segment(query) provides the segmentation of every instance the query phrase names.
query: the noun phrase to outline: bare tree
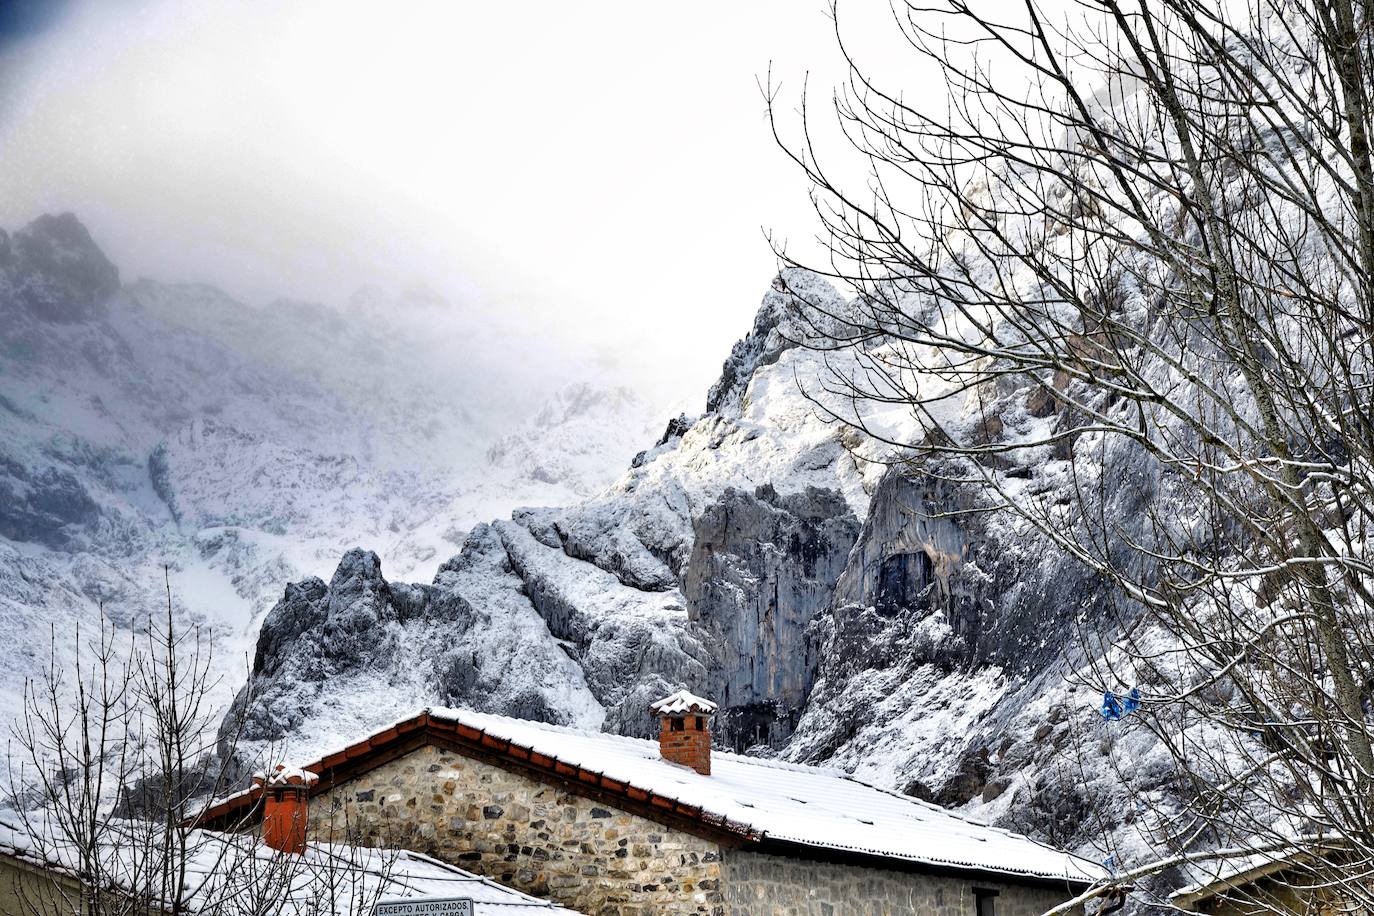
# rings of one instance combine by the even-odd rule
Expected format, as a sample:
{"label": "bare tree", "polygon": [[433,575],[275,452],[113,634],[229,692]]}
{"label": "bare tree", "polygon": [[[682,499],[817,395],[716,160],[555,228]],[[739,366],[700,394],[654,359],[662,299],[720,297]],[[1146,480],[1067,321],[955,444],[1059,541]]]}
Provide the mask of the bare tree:
{"label": "bare tree", "polygon": [[128,911],[106,894],[123,870],[112,858],[106,843],[117,829],[110,798],[134,771],[126,728],[132,709],[128,672],[121,667],[118,640],[112,628],[102,625],[96,639],[87,641],[79,630],[72,635],[75,649],[70,665],[58,659],[59,639],[52,635],[52,650],[41,680],[26,685],[22,720],[14,725],[14,738],[23,752],[10,754],[11,801],[19,829],[37,861],[58,864],[76,880],[74,884],[56,878],[47,885],[16,886],[16,894],[33,913],[50,914],[54,902],[61,912],[102,914]]}
{"label": "bare tree", "polygon": [[392,847],[368,848],[352,825],[330,824],[330,836],[337,831],[347,842],[313,840],[303,854],[282,853],[266,848],[250,833],[217,838],[224,844],[222,859],[212,872],[202,874],[195,896],[196,912],[216,916],[368,916],[385,896],[402,895],[408,890],[405,877],[396,867],[401,854]]}
{"label": "bare tree", "polygon": [[[810,393],[821,409],[893,450],[909,471],[979,488],[978,513],[1002,513],[1098,573],[1123,599],[1109,640],[1083,633],[1082,678],[1102,689],[1144,688],[1144,708],[1136,718],[1174,757],[1183,812],[1153,819],[1149,838],[1159,854],[1137,872],[1307,843],[1343,850],[1308,863],[1303,881],[1335,889],[1362,908],[1374,904],[1374,758],[1370,722],[1374,601],[1368,535],[1374,504],[1374,167],[1370,146],[1374,35],[1369,4],[1358,0],[1091,0],[1055,8],[1030,0],[1000,18],[965,0],[892,1],[893,26],[912,55],[943,78],[943,93],[894,84],[850,48],[840,7],[835,31],[849,71],[831,101],[850,159],[832,153],[803,93],[795,135],[771,83],[766,89],[777,139],[810,179],[830,258],[811,267],[858,291],[844,311],[796,296],[804,344],[828,352],[829,373]],[[906,410],[909,425],[890,424],[892,408]]]}
{"label": "bare tree", "polygon": [[289,911],[287,904],[313,916],[362,912],[367,894],[378,895],[390,863],[385,854],[341,845],[303,856],[269,850],[249,822],[224,835],[191,827],[202,806],[234,787],[229,780],[238,769],[236,729],[220,724],[209,632],[178,626],[168,579],[166,607],[123,635],[105,620],[94,637],[75,631],[68,646],[54,632],[51,655],[42,676],[26,686],[23,716],[14,726],[14,749],[9,756],[12,817],[30,858],[41,865],[50,879],[22,881],[15,889],[28,915],[143,916],[150,913],[261,916]]}

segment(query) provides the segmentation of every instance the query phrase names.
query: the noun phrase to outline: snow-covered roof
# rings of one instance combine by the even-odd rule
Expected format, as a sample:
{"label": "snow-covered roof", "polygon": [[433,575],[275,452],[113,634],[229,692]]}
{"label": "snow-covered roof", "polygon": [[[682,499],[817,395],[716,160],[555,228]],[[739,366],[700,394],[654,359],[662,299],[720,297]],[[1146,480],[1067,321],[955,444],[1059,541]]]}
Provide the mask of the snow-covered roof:
{"label": "snow-covered roof", "polygon": [[[269,888],[283,916],[310,916],[322,911],[343,916],[369,916],[379,900],[452,897],[472,899],[476,916],[580,916],[574,911],[523,893],[419,853],[313,842],[301,856],[277,853],[250,836],[197,830],[189,834],[187,862],[191,913],[210,910],[230,916],[237,912],[234,901],[243,900],[244,912],[257,912],[249,895]],[[0,854],[19,858],[39,866],[65,872],[61,847],[51,842],[37,843],[23,827],[0,817]],[[113,843],[103,856],[107,861],[106,873],[119,885],[122,872],[146,882],[146,862],[138,862],[137,843]]]}
{"label": "snow-covered roof", "polygon": [[1192,869],[1196,880],[1170,894],[1171,903],[1182,910],[1195,910],[1203,902],[1217,896],[1242,889],[1255,882],[1277,873],[1308,866],[1324,857],[1349,849],[1348,843],[1340,839],[1310,835],[1279,843],[1256,844],[1253,850],[1221,850],[1216,853],[1220,858],[1202,860]]}
{"label": "snow-covered roof", "polygon": [[822,849],[851,851],[933,865],[1083,882],[1106,877],[1106,871],[1094,863],[1005,830],[977,824],[935,805],[861,782],[839,770],[785,763],[713,750],[710,776],[662,758],[657,742],[578,730],[458,709],[430,709],[430,717],[457,721],[562,761],[595,769],[605,776],[696,807],[734,823],[745,824],[762,837]]}
{"label": "snow-covered roof", "polygon": [[[626,797],[626,804],[648,800],[645,816],[684,815],[753,846],[781,854],[828,854],[892,860],[940,869],[963,869],[1007,876],[1087,884],[1108,878],[1106,870],[1093,862],[1006,830],[980,824],[929,803],[863,782],[839,770],[773,761],[713,750],[710,776],[664,759],[656,742],[452,708],[430,708],[309,765],[329,781],[331,769],[362,766],[367,756],[423,728],[442,730],[446,739],[510,757],[525,769],[547,772],[551,781],[563,773],[577,783],[592,783]],[[252,794],[239,793],[206,810],[206,819],[239,817],[254,800]]]}
{"label": "snow-covered roof", "polygon": [[714,715],[718,709],[715,703],[695,695],[686,690],[682,689],[650,705],[650,712],[657,716],[704,715]]}

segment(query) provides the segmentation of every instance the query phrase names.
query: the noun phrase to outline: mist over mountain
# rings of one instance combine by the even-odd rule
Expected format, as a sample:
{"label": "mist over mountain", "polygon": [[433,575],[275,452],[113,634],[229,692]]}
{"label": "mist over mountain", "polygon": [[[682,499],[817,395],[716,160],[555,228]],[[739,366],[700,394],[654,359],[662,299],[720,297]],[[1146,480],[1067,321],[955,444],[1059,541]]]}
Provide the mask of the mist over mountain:
{"label": "mist over mountain", "polygon": [[78,626],[93,633],[100,611],[121,627],[165,604],[164,565],[178,611],[186,622],[202,622],[213,630],[224,692],[238,689],[259,622],[287,581],[333,569],[340,552],[364,543],[404,575],[429,575],[462,544],[470,526],[526,503],[562,503],[593,493],[630,459],[658,412],[595,365],[566,356],[549,337],[504,326],[500,316],[467,314],[431,290],[362,290],[339,308],[294,300],[250,307],[209,286],[122,279],[76,216],[47,216],[0,238],[0,622],[16,638],[0,686],[0,717],[13,720],[25,678],[46,662],[52,634],[68,649]]}

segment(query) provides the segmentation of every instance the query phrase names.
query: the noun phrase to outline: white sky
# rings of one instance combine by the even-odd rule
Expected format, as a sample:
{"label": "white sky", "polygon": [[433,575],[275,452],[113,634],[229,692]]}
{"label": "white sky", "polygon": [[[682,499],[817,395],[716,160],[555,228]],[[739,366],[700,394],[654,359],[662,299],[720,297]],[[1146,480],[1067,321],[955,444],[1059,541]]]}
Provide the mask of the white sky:
{"label": "white sky", "polygon": [[42,211],[77,211],[126,276],[209,281],[259,303],[279,295],[338,302],[366,281],[392,286],[423,282],[474,308],[515,313],[617,362],[633,384],[698,405],[733,341],[744,333],[776,267],[760,227],[801,242],[815,232],[805,181],[771,142],[756,81],[770,66],[795,93],[807,68],[828,86],[840,72],[824,0],[708,0],[686,5],[642,2],[524,2],[296,0],[269,3],[165,1],[78,4],[46,33],[10,49],[0,112],[0,225],[13,229]]}

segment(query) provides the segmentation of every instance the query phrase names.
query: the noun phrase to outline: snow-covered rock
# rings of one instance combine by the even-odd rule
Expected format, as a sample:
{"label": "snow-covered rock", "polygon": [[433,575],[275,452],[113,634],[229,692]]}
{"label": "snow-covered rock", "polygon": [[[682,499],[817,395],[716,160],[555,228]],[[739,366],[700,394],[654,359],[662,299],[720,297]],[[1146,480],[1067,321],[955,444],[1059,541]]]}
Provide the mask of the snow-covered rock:
{"label": "snow-covered rock", "polygon": [[[292,752],[309,752],[394,718],[417,701],[514,712],[526,718],[591,727],[599,726],[604,715],[577,666],[550,636],[542,620],[514,589],[492,528],[481,526],[472,533],[460,558],[444,567],[433,586],[386,582],[377,554],[356,548],[345,554],[328,584],[315,577],[292,584],[263,622],[253,662],[253,683],[238,696],[222,738],[227,753],[240,738],[250,746],[294,736]],[[240,729],[238,713],[248,716]]]}
{"label": "snow-covered rock", "polygon": [[799,493],[781,494],[767,483],[750,492],[727,488],[717,501],[706,506],[693,521],[693,546],[682,589],[694,619],[723,650],[711,677],[712,696],[724,708],[716,727],[736,747],[781,744],[791,733],[812,686],[815,668],[807,656],[806,635],[810,623],[827,608],[859,531],[858,521],[837,491],[809,487]]}
{"label": "snow-covered rock", "polygon": [[[482,607],[472,590],[486,587],[476,569],[487,569],[493,586],[514,576],[515,588],[497,587],[504,603],[544,624],[550,644],[575,661],[607,730],[642,736],[654,731],[648,703],[684,686],[721,702],[716,734],[731,746],[781,745],[798,719],[816,668],[807,662],[806,633],[811,620],[825,609],[856,537],[876,475],[845,450],[846,429],[827,423],[793,381],[794,374],[816,375],[820,356],[793,343],[791,293],[774,289],[766,294],[754,327],[732,354],[711,397],[716,410],[671,421],[656,445],[640,453],[618,481],[592,497],[557,508],[527,508],[482,530],[443,568],[469,570],[461,584],[443,573],[427,586]],[[605,409],[607,396],[573,390],[566,392],[534,421],[536,425],[562,417],[565,424]],[[279,703],[297,679],[267,666],[254,671],[255,704]],[[814,275],[790,271],[788,286],[842,307],[840,295]],[[512,436],[492,448],[493,461],[529,468],[524,436]],[[443,703],[453,699],[437,676],[407,699]],[[247,744],[278,739],[283,731],[260,727],[264,714],[250,712]],[[309,692],[301,693],[299,734],[316,734],[329,726],[311,721]],[[401,705],[414,684],[405,680],[377,702],[388,708]],[[582,710],[553,705],[535,715],[563,722]],[[269,620],[291,603],[290,591]],[[491,556],[498,542],[505,557]]]}

